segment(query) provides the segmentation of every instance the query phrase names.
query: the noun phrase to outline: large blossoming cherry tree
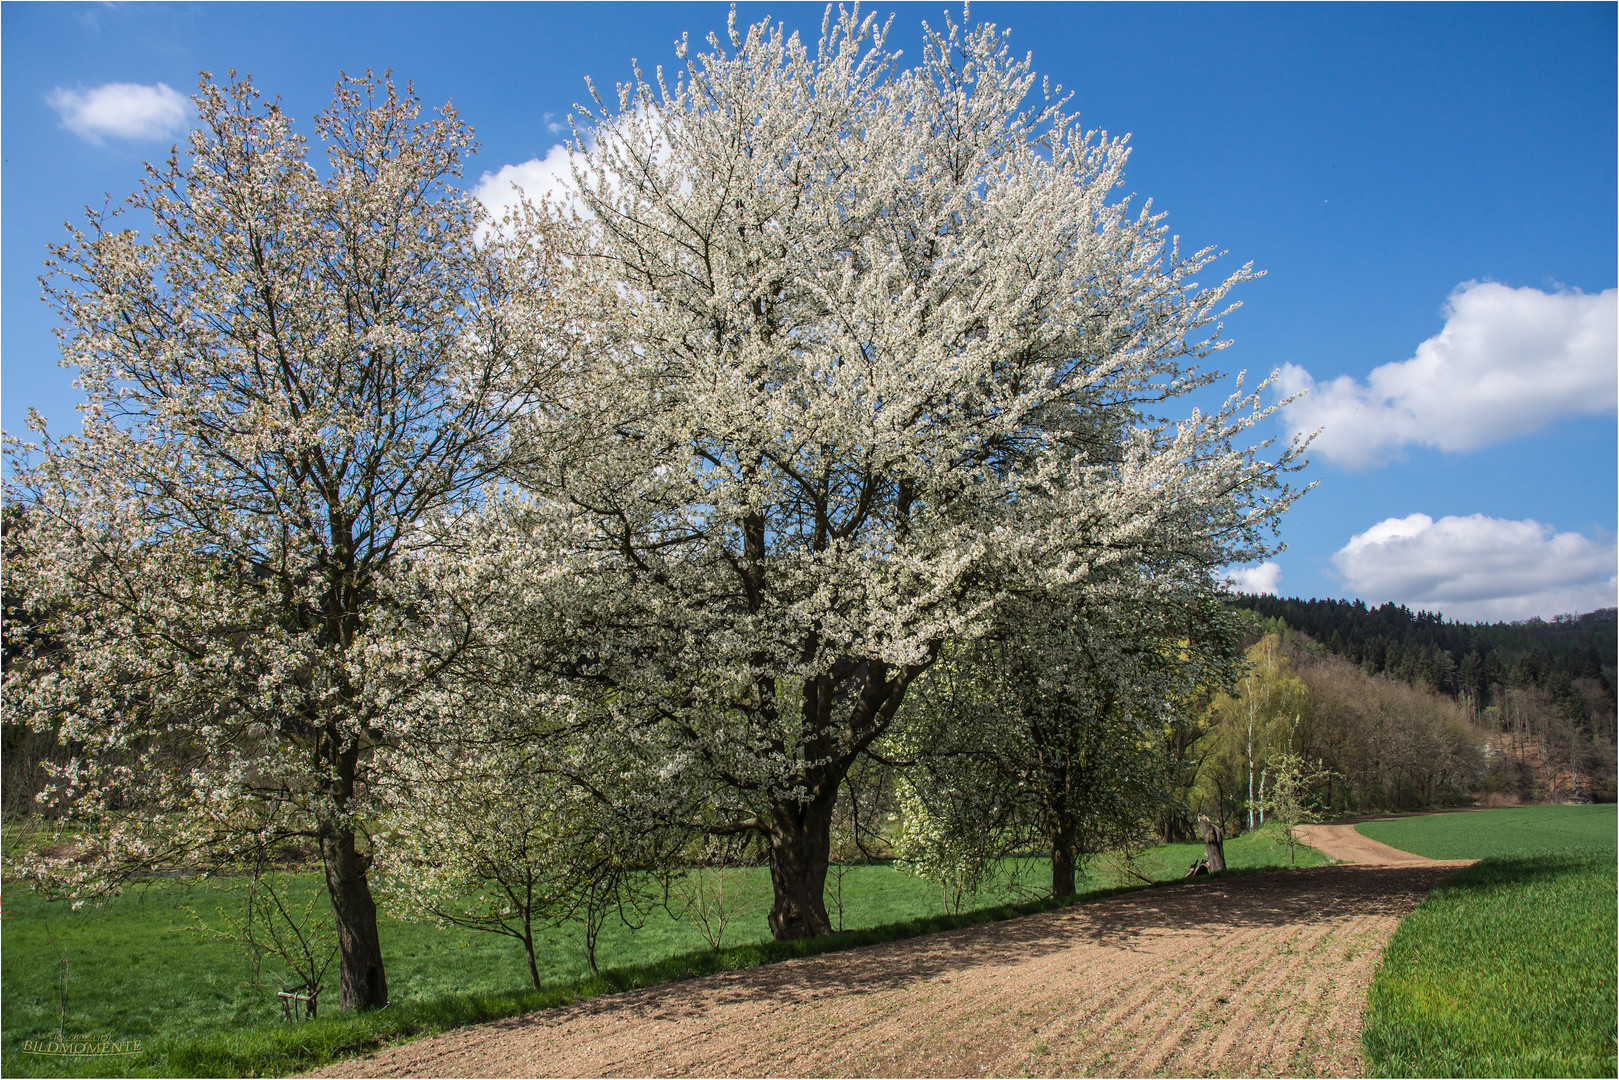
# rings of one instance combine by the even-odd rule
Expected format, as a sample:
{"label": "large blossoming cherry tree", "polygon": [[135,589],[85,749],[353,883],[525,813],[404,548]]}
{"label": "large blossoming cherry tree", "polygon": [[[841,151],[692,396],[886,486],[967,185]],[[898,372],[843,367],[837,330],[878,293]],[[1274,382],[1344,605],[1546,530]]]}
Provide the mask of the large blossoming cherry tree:
{"label": "large blossoming cherry tree", "polygon": [[580,230],[568,260],[592,327],[569,369],[568,399],[525,420],[537,465],[514,474],[534,502],[565,520],[593,556],[576,588],[595,591],[583,616],[597,637],[580,651],[579,679],[613,690],[585,720],[645,767],[644,799],[666,801],[670,822],[715,833],[754,832],[766,847],[776,896],[768,921],[779,939],[825,933],[829,827],[841,780],[894,721],[908,690],[948,643],[981,635],[1007,596],[1080,583],[1103,570],[1145,561],[1192,568],[1200,581],[1109,572],[1150,592],[1202,587],[1213,567],[1258,556],[1292,493],[1282,479],[1295,450],[1267,460],[1241,437],[1265,412],[1241,391],[1215,412],[1162,416],[1175,399],[1216,379],[1198,363],[1223,345],[1218,322],[1248,267],[1201,287],[1213,251],[1182,254],[1160,216],[1120,196],[1126,140],[1085,132],[993,26],[928,33],[921,63],[904,68],[873,20],[830,10],[816,48],[764,21],[687,58],[678,78],[637,76],[582,118],[572,183],[550,211]]}

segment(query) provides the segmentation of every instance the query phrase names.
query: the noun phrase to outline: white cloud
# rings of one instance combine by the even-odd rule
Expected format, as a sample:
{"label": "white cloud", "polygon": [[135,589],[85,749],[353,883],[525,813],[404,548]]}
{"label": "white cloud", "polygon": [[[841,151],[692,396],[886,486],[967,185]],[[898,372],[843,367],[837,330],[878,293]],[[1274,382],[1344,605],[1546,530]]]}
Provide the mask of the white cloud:
{"label": "white cloud", "polygon": [[1573,532],[1559,533],[1533,520],[1507,520],[1479,515],[1434,518],[1420,513],[1385,520],[1355,536],[1331,558],[1349,590],[1371,603],[1394,601],[1466,621],[1513,620],[1583,612],[1617,605],[1619,551],[1612,540],[1593,539]]}
{"label": "white cloud", "polygon": [[1513,288],[1490,282],[1459,285],[1446,302],[1446,322],[1439,334],[1420,344],[1411,359],[1377,367],[1363,384],[1346,375],[1320,384],[1303,367],[1285,365],[1278,385],[1285,394],[1310,391],[1285,409],[1286,421],[1295,432],[1322,430],[1311,448],[1334,463],[1354,470],[1382,464],[1406,445],[1428,445],[1447,451],[1471,451],[1526,434],[1564,416],[1612,413],[1619,405],[1619,289],[1590,295],[1574,290],[1550,293],[1532,288]]}
{"label": "white cloud", "polygon": [[[565,142],[551,146],[544,157],[504,166],[492,173],[483,173],[473,192],[496,222],[524,196],[536,204],[547,197],[566,210],[572,209],[587,219],[591,216],[574,186],[573,164],[584,163]],[[651,146],[652,160],[660,163],[667,159],[669,141],[663,117],[658,113],[639,107],[609,123],[597,125],[581,132],[587,154],[616,150],[614,143],[632,139]],[[566,130],[564,125],[548,122],[547,127],[553,131]],[[609,171],[608,181],[609,191],[617,188]],[[681,191],[690,192],[688,180]]]}
{"label": "white cloud", "polygon": [[1225,579],[1235,591],[1250,594],[1262,594],[1277,595],[1281,578],[1281,570],[1278,564],[1273,561],[1267,561],[1257,566],[1228,569]]}
{"label": "white cloud", "polygon": [[110,83],[89,89],[55,88],[44,100],[61,116],[62,126],[94,144],[100,145],[104,136],[132,139],[156,139],[169,137],[184,131],[190,119],[192,106],[187,97],[163,83],[148,85],[125,83]]}
{"label": "white cloud", "polygon": [[565,203],[572,199],[572,154],[566,144],[556,144],[549,149],[544,158],[537,158],[517,164],[507,164],[494,173],[484,172],[473,192],[497,222],[506,210],[517,205],[524,196],[536,204],[546,197]]}

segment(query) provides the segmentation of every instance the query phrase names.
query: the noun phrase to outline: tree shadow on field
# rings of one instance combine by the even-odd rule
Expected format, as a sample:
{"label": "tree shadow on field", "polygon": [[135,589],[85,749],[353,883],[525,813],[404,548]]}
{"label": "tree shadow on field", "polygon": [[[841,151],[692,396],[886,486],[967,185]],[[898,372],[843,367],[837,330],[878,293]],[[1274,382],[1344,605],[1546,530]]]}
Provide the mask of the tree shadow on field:
{"label": "tree shadow on field", "polygon": [[1570,873],[1587,871],[1594,863],[1607,865],[1610,873],[1614,872],[1613,851],[1589,847],[1570,847],[1561,849],[1490,857],[1464,868],[1445,883],[1445,892],[1452,893],[1531,884],[1539,880],[1555,878]]}
{"label": "tree shadow on field", "polygon": [[696,1021],[711,1010],[752,1003],[766,1008],[840,997],[894,992],[970,969],[1049,959],[1061,965],[1063,953],[1072,951],[1075,966],[1095,961],[1095,950],[1137,951],[1163,935],[1200,934],[1212,939],[1240,931],[1348,921],[1379,915],[1403,916],[1457,867],[1453,865],[1375,867],[1341,865],[1212,879],[1144,890],[1013,919],[638,990],[501,1022],[495,1026],[549,1025],[584,1017],[614,1014],[631,1020]]}

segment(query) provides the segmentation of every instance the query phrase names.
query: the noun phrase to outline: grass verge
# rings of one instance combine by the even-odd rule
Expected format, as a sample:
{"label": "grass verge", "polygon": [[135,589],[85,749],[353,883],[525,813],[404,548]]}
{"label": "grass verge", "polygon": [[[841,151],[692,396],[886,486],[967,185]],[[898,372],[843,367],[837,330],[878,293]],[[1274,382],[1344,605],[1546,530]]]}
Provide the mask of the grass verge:
{"label": "grass verge", "polygon": [[[660,912],[635,931],[618,925],[604,932],[602,975],[589,975],[569,928],[558,929],[541,957],[543,987],[528,989],[519,950],[502,938],[385,917],[381,926],[393,1004],[363,1015],[325,1011],[318,1021],[286,1027],[274,998],[244,981],[246,963],[234,945],[197,935],[186,909],[207,913],[240,897],[224,883],[155,882],[104,905],[74,912],[23,891],[9,898],[4,951],[4,1050],[0,1072],[16,1076],[151,1075],[274,1075],[311,1068],[405,1039],[653,984],[898,939],[1050,909],[1058,904],[1048,898],[1019,903],[1006,896],[984,895],[985,907],[959,915],[942,913],[936,887],[888,865],[851,868],[843,882],[845,932],[803,942],[772,943],[765,922],[770,890],[762,868],[743,872],[761,879],[738,894],[750,900],[724,950],[708,949],[691,925]],[[1134,874],[1174,882],[1201,851],[1201,845],[1165,845],[1140,854],[1127,875],[1096,859],[1079,899],[1094,899],[1140,886]],[[1268,829],[1227,842],[1227,855],[1234,874],[1286,867],[1287,851]],[[62,1032],[76,1042],[139,1043],[141,1054],[120,1057],[49,1057],[24,1052],[25,1045],[47,1043]],[[58,956],[69,960],[65,995],[59,993]],[[1311,849],[1300,849],[1301,865],[1328,861]],[[1043,868],[1024,867],[1032,883]]]}
{"label": "grass verge", "polygon": [[1060,900],[1046,899],[984,908],[958,915],[939,915],[794,942],[767,942],[690,952],[649,963],[604,970],[600,976],[544,989],[491,994],[461,995],[365,1013],[342,1014],[293,1027],[268,1028],[246,1034],[199,1038],[168,1051],[168,1071],[178,1075],[246,1076],[282,1074],[310,1069],[398,1042],[458,1027],[570,1004],[602,995],[892,941],[1016,917],[1135,889],[1118,887]]}

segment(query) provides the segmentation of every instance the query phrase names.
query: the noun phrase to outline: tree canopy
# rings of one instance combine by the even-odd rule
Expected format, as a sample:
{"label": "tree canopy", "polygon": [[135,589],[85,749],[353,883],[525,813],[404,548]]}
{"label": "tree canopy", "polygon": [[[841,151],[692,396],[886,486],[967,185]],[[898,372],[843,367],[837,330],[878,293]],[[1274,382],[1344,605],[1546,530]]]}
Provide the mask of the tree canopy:
{"label": "tree canopy", "polygon": [[[1160,213],[1121,194],[1127,140],[1087,131],[995,27],[928,29],[921,61],[904,67],[874,18],[830,10],[813,49],[767,20],[710,40],[673,81],[639,74],[585,114],[567,198],[522,205],[494,228],[458,184],[472,134],[447,105],[433,120],[386,78],[345,79],[314,127],[326,161],[244,80],[200,83],[198,129],[117,213],[94,214],[54,254],[46,287],[86,394],[82,434],[9,443],[6,594],[27,620],[7,629],[6,707],[73,749],[51,796],[92,823],[76,859],[32,863],[35,878],[83,896],[150,871],[218,868],[300,838],[319,847],[341,948],[340,1006],[378,1006],[388,999],[369,878],[379,855],[439,917],[499,929],[532,945],[534,919],[605,903],[604,874],[626,881],[706,836],[760,844],[769,858],[778,938],[828,932],[824,894],[836,804],[852,775],[910,760],[912,793],[938,792],[944,756],[992,748],[1004,781],[1039,794],[1014,815],[1069,867],[1145,801],[1158,744],[1190,702],[1229,680],[1234,651],[1211,606],[1220,568],[1272,554],[1301,448],[1258,441],[1261,383],[1204,412],[1185,400],[1224,378],[1209,366],[1246,264],[1204,284],[1215,250],[1183,251]],[[963,686],[974,706],[919,722],[905,702],[922,682]]]}

